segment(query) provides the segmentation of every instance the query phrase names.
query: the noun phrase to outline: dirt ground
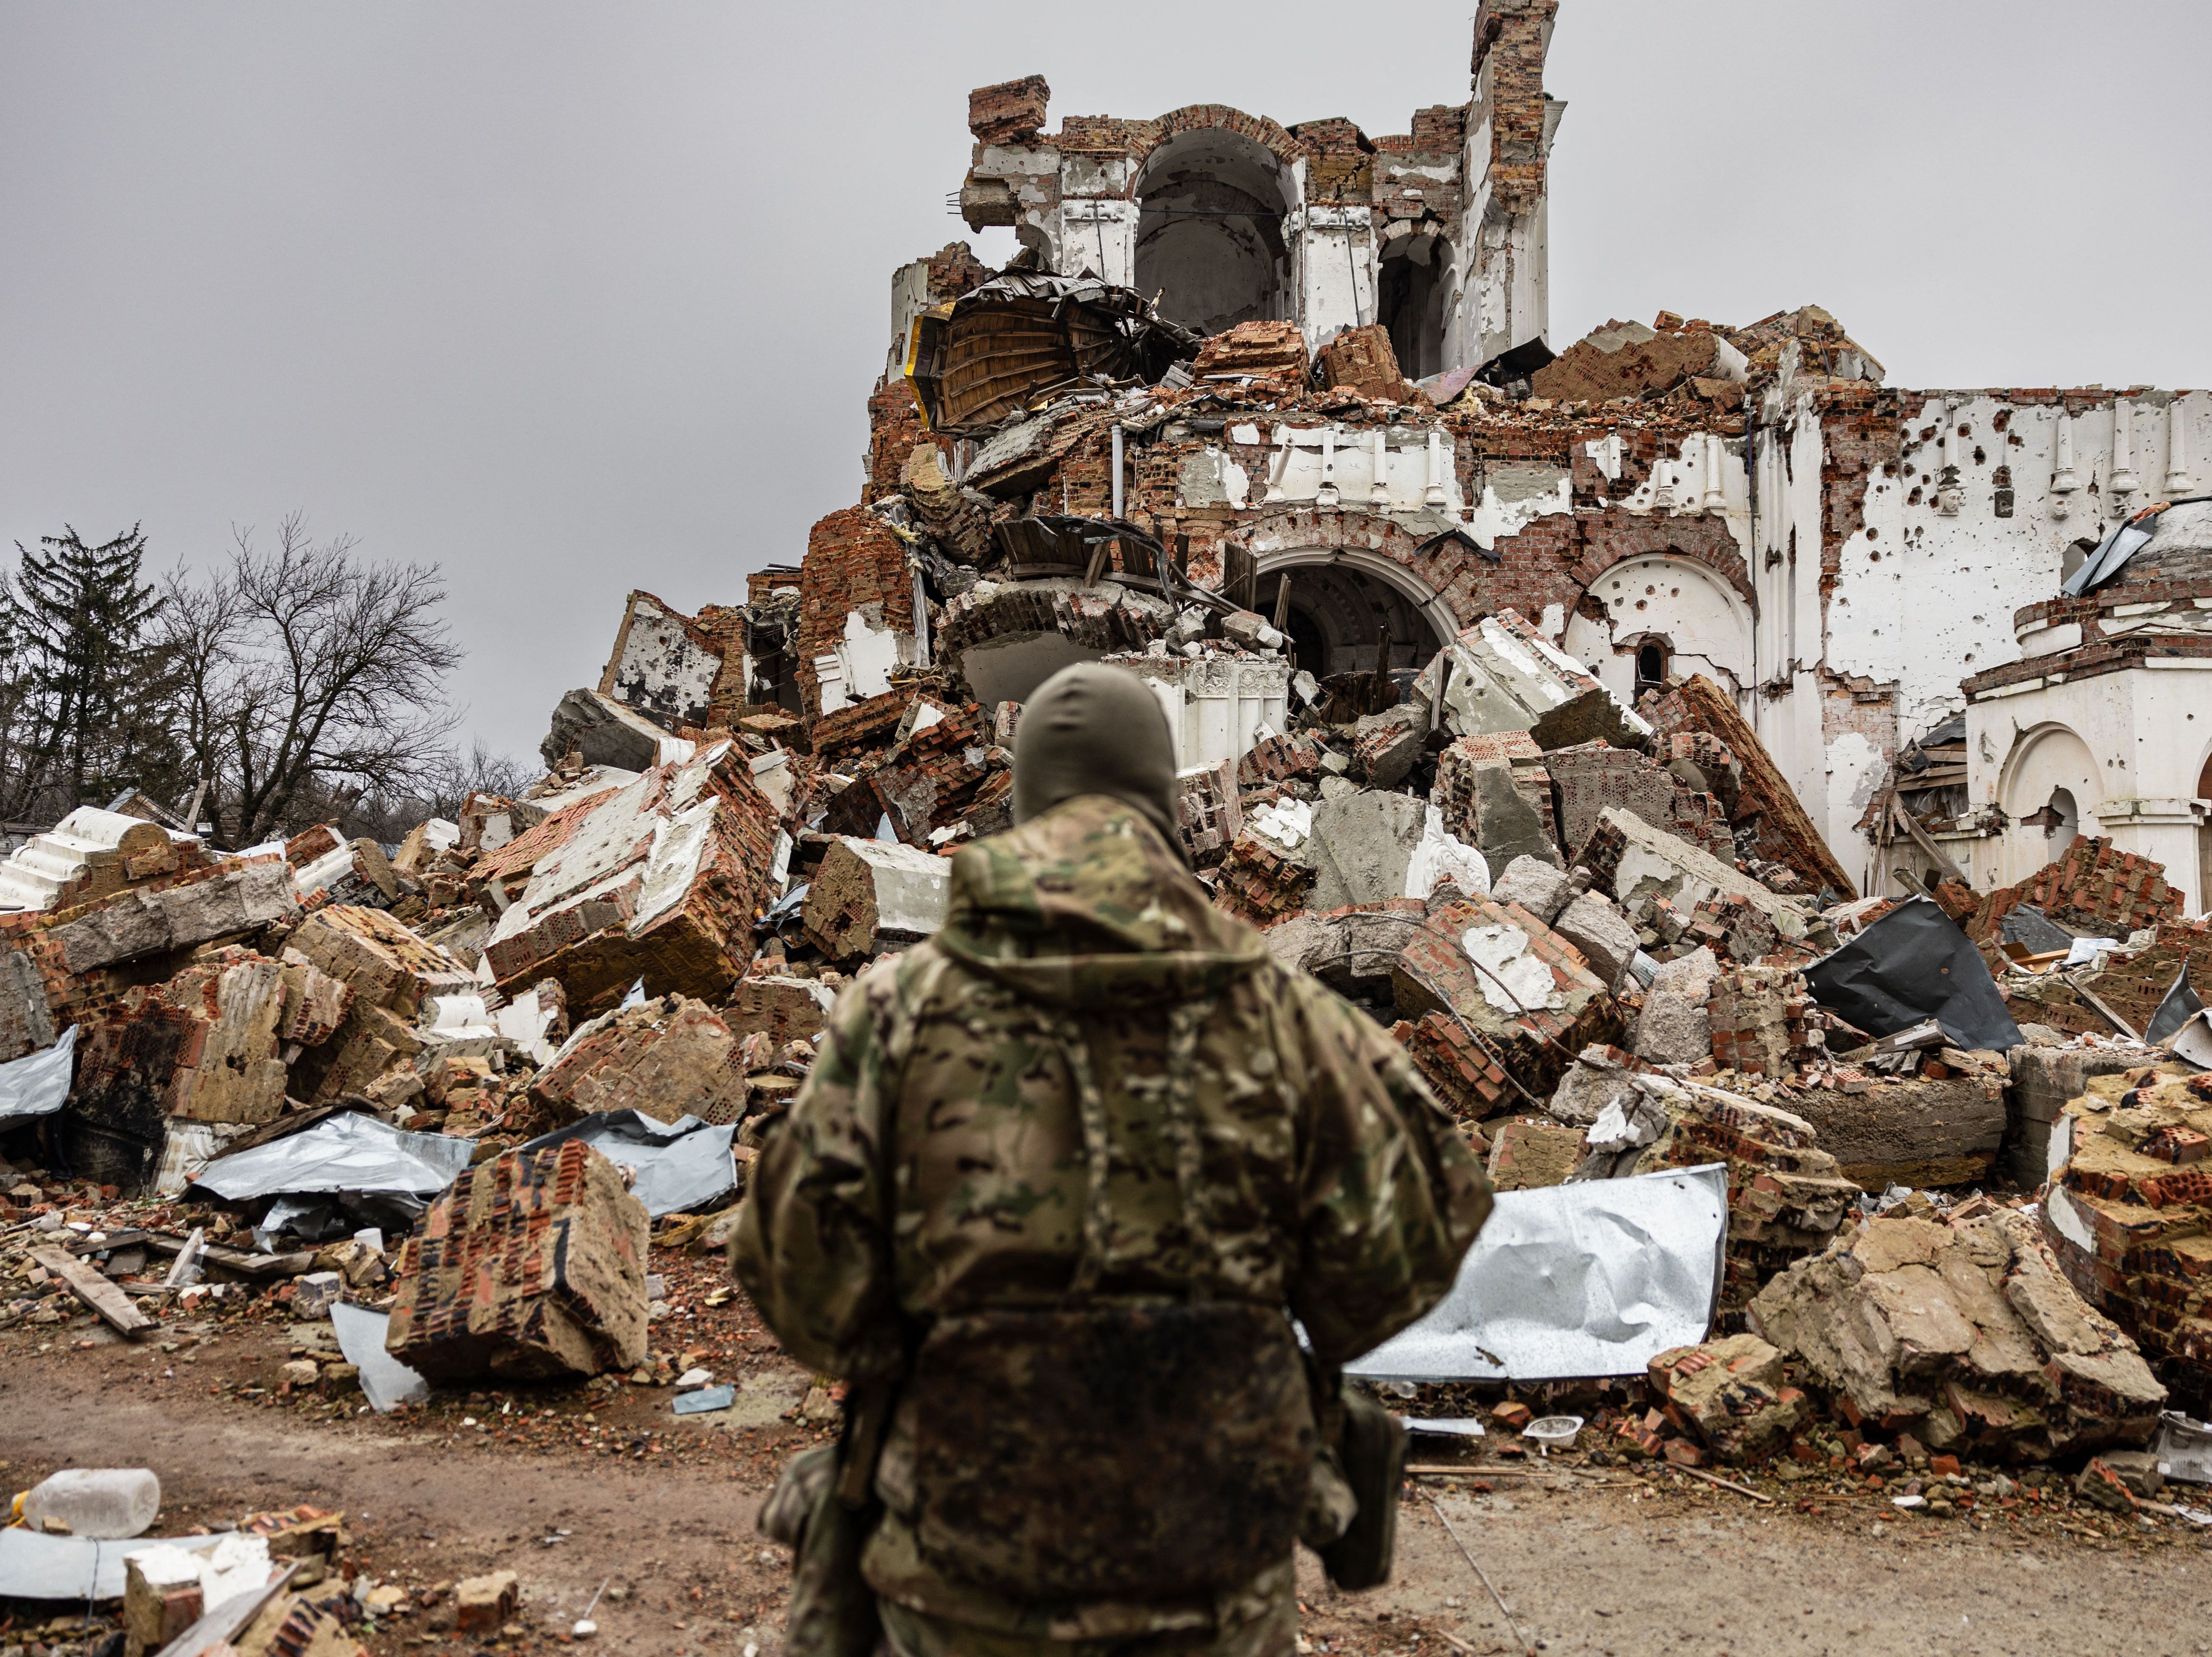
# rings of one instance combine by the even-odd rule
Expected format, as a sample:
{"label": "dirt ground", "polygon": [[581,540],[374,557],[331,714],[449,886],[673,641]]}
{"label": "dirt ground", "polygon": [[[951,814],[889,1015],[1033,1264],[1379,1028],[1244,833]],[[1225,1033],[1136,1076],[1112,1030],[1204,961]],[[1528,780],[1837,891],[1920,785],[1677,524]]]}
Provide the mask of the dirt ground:
{"label": "dirt ground", "polygon": [[[738,1408],[719,1415],[676,1417],[667,1387],[520,1387],[451,1396],[391,1418],[363,1412],[358,1397],[281,1396],[276,1366],[328,1337],[269,1311],[169,1328],[139,1347],[106,1340],[80,1322],[0,1334],[0,1475],[16,1490],[64,1466],[149,1466],[162,1480],[164,1533],[305,1502],[345,1511],[346,1569],[414,1592],[409,1611],[362,1632],[376,1654],[523,1651],[560,1644],[599,1590],[597,1646],[608,1653],[765,1657],[779,1649],[787,1557],[753,1529],[757,1504],[786,1455],[823,1430],[784,1418],[805,1397],[810,1379],[775,1350],[738,1295],[708,1307],[716,1278],[704,1262],[671,1276],[677,1323],[657,1331],[656,1348],[689,1352],[740,1387]],[[1496,1586],[1527,1640],[1547,1652],[1755,1654],[2027,1653],[2193,1654],[2212,1651],[2212,1534],[2066,1509],[1940,1520],[1903,1515],[1879,1493],[1756,1501],[1676,1475],[1571,1461],[1507,1465],[1492,1457],[1460,1477],[1416,1482],[1401,1512],[1397,1581],[1370,1595],[1338,1595],[1304,1559],[1303,1648],[1315,1652],[1514,1652],[1517,1640],[1443,1527],[1438,1508]],[[451,1631],[453,1581],[501,1567],[519,1572],[524,1604],[502,1638],[461,1640]],[[80,1648],[19,1618],[0,1648],[32,1654]]]}

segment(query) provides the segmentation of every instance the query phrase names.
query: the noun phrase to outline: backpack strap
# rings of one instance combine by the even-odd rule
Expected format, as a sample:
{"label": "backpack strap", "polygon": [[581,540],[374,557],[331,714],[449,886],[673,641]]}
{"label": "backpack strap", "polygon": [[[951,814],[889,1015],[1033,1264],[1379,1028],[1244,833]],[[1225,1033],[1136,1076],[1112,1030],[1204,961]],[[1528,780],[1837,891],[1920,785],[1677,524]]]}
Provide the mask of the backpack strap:
{"label": "backpack strap", "polygon": [[[1109,1116],[1097,1076],[1089,1041],[1078,1019],[1070,1014],[1056,1021],[1055,1033],[1076,1091],[1087,1174],[1080,1253],[1070,1286],[1071,1295],[1087,1299],[1095,1290],[1104,1266],[1110,1219],[1108,1194],[1111,1144]],[[1196,1251],[1218,1257],[1212,1235],[1198,1206],[1197,1192],[1202,1172],[1202,1154],[1194,1108],[1198,1037],[1214,1011],[1213,997],[1179,1003],[1170,1012],[1163,1099],[1167,1130],[1174,1144],[1176,1179],[1182,1218]]]}

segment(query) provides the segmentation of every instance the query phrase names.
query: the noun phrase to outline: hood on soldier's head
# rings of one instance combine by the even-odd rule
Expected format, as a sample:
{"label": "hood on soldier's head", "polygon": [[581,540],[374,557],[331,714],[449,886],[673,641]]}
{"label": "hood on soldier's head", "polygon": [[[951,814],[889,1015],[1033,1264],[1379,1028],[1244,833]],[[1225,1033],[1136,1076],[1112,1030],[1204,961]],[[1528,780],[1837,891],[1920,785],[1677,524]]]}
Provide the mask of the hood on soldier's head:
{"label": "hood on soldier's head", "polygon": [[935,942],[949,954],[1034,1001],[1073,1007],[1179,1000],[1218,992],[1270,959],[1258,932],[1215,907],[1148,815],[1116,797],[1090,792],[1062,801],[1013,829],[963,849],[954,859],[947,920]]}
{"label": "hood on soldier's head", "polygon": [[1024,704],[1016,737],[1013,767],[1012,816],[1019,826],[1078,795],[1107,795],[1139,810],[1180,855],[1174,739],[1160,705],[1146,683],[1127,669],[1081,662],[1060,671],[1044,682]]}

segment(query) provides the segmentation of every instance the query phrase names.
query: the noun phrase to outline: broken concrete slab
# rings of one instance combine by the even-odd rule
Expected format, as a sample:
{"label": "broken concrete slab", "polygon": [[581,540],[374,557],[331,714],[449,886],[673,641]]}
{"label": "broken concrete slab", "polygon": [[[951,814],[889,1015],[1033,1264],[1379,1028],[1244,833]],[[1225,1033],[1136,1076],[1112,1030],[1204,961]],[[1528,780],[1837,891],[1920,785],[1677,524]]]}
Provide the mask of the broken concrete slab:
{"label": "broken concrete slab", "polygon": [[1589,741],[1640,747],[1653,735],[1651,726],[1580,664],[1564,653],[1516,611],[1508,608],[1465,630],[1434,658],[1415,683],[1413,696],[1425,707],[1435,704],[1441,680],[1444,721],[1455,735],[1523,730],[1546,751]]}
{"label": "broken concrete slab", "polygon": [[1686,786],[1666,767],[1641,752],[1599,742],[1553,750],[1544,756],[1544,767],[1556,791],[1561,844],[1577,849],[1587,841],[1608,805],[1632,811],[1645,822],[1695,845],[1732,866],[1736,855],[1731,830],[1717,798]]}
{"label": "broken concrete slab", "polygon": [[1870,1189],[1962,1186],[1984,1179],[1994,1165],[2006,1129],[2005,1070],[2002,1059],[1991,1053],[1984,1060],[1946,1048],[1940,1058],[1953,1074],[1946,1078],[1863,1079],[1834,1086],[1788,1086],[1782,1094],[1789,1108],[1814,1123],[1824,1148],[1835,1155],[1844,1176]]}
{"label": "broken concrete slab", "polygon": [[99,908],[54,928],[50,935],[67,973],[80,976],[90,971],[298,920],[299,906],[289,865],[274,857],[251,862],[229,862],[159,888],[132,888],[103,901]]}
{"label": "broken concrete slab", "polygon": [[847,836],[833,841],[811,877],[801,919],[808,939],[833,961],[896,950],[933,934],[944,925],[949,895],[951,864],[946,859],[913,846]]}
{"label": "broken concrete slab", "polygon": [[671,995],[608,1013],[576,1029],[549,1065],[537,1072],[530,1084],[530,1096],[563,1123],[592,1114],[633,1108],[665,1124],[688,1115],[715,1126],[737,1122],[744,1114],[749,1089],[738,1053],[740,1035],[705,1003]]}
{"label": "broken concrete slab", "polygon": [[1636,1056],[1656,1064],[1695,1065],[1711,1057],[1711,1024],[1708,1006],[1711,988],[1720,972],[1718,960],[1709,948],[1701,948],[1660,965],[1644,994],[1643,1005],[1630,1046]]}
{"label": "broken concrete slab", "polygon": [[1426,803],[1412,796],[1362,790],[1339,799],[1326,799],[1313,808],[1310,857],[1315,873],[1310,903],[1319,913],[1400,897],[1405,894],[1407,872],[1426,823]]}
{"label": "broken concrete slab", "polygon": [[2166,1396],[2131,1340],[2073,1291],[2029,1217],[2002,1208],[1960,1223],[1909,1217],[1881,1217],[1772,1279],[1751,1302],[1749,1317],[1756,1332],[1805,1364],[1811,1382],[1848,1402],[1862,1421],[1885,1432],[1909,1431],[1928,1448],[2031,1460],[2110,1445],[2148,1442]]}
{"label": "broken concrete slab", "polygon": [[540,753],[550,771],[574,765],[608,765],[639,774],[664,764],[680,764],[694,756],[694,744],[670,733],[644,714],[596,690],[580,689],[567,692],[555,708],[549,733],[540,745]]}
{"label": "broken concrete slab", "polygon": [[1607,892],[1632,918],[1647,898],[1660,897],[1685,917],[1702,904],[1723,897],[1741,898],[1772,926],[1778,938],[1789,942],[1808,936],[1807,911],[1800,904],[1779,895],[1699,847],[1655,828],[1629,810],[1608,806],[1600,813],[1598,824],[1575,855],[1576,865],[1591,870],[1594,888]]}
{"label": "broken concrete slab", "polygon": [[752,955],[754,917],[772,901],[780,829],[774,808],[752,783],[748,768],[732,744],[717,742],[683,764],[657,768],[592,806],[559,846],[538,859],[521,895],[506,908],[484,950],[484,960],[501,990],[550,977],[561,982],[572,1012],[583,1015],[612,1005],[640,976],[650,990],[718,998],[735,983]]}
{"label": "broken concrete slab", "polygon": [[1544,814],[1533,807],[1517,781],[1515,768],[1507,762],[1472,760],[1456,744],[1440,757],[1437,781],[1431,797],[1449,834],[1478,849],[1492,867],[1502,867],[1523,856],[1556,864],[1559,858]]}
{"label": "broken concrete slab", "polygon": [[432,1205],[399,1252],[395,1298],[386,1344],[390,1353],[436,1383],[491,1375],[510,1380],[584,1376],[634,1368],[645,1357],[648,1336],[645,1263],[648,1246],[647,1208],[626,1191],[615,1165],[582,1143],[573,1140],[543,1150],[513,1150],[465,1171]]}

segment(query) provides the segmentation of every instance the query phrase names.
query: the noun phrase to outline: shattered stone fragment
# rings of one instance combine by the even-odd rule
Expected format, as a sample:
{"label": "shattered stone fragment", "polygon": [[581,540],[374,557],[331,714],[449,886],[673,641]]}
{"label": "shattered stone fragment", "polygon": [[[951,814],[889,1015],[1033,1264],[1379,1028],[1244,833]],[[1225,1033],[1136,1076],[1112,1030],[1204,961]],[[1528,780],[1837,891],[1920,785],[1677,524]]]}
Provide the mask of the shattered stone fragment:
{"label": "shattered stone fragment", "polygon": [[633,1108],[663,1123],[673,1124],[687,1114],[716,1126],[737,1121],[744,1114],[749,1089],[738,1054],[739,1037],[712,1008],[683,996],[670,996],[604,1015],[576,1030],[553,1064],[536,1073],[530,1083],[531,1096],[564,1124],[592,1114]]}
{"label": "shattered stone fragment", "polygon": [[549,976],[560,981],[573,1011],[584,1014],[613,1004],[641,976],[651,989],[719,999],[740,976],[754,949],[753,920],[769,901],[780,828],[775,812],[730,744],[717,742],[682,764],[658,767],[592,805],[560,845],[538,859],[522,893],[505,909],[484,950],[485,961],[503,992]]}
{"label": "shattered stone fragment", "polygon": [[648,1333],[645,1270],[648,1224],[645,1205],[627,1192],[614,1163],[579,1141],[570,1140],[543,1150],[512,1150],[465,1171],[430,1206],[400,1249],[386,1349],[435,1384],[489,1375],[508,1380],[583,1376],[634,1368],[645,1357]]}
{"label": "shattered stone fragment", "polygon": [[1517,612],[1507,608],[1462,632],[1433,659],[1415,684],[1414,696],[1426,705],[1435,703],[1441,679],[1444,720],[1455,736],[1525,730],[1538,747],[1547,751],[1590,741],[1637,746],[1652,736],[1651,726],[1594,676],[1553,645]]}
{"label": "shattered stone fragment", "polygon": [[1811,1380],[1885,1431],[1910,1431],[1929,1448],[2032,1460],[2115,1444],[2142,1445],[2154,1430],[2166,1394],[2131,1341],[2073,1292],[2028,1217],[2002,1207],[1963,1222],[1886,1215],[1774,1278],[1751,1302],[1750,1319],[1759,1334],[1804,1363]]}
{"label": "shattered stone fragment", "polygon": [[951,865],[946,859],[909,845],[843,836],[832,843],[811,881],[801,917],[809,939],[833,961],[873,956],[929,937],[943,926],[949,895]]}
{"label": "shattered stone fragment", "polygon": [[1761,1459],[1782,1445],[1811,1412],[1807,1395],[1784,1381],[1783,1352],[1755,1335],[1744,1332],[1695,1346],[1672,1349],[1652,1358],[1647,1368],[1652,1389],[1720,1461],[1735,1466]]}

